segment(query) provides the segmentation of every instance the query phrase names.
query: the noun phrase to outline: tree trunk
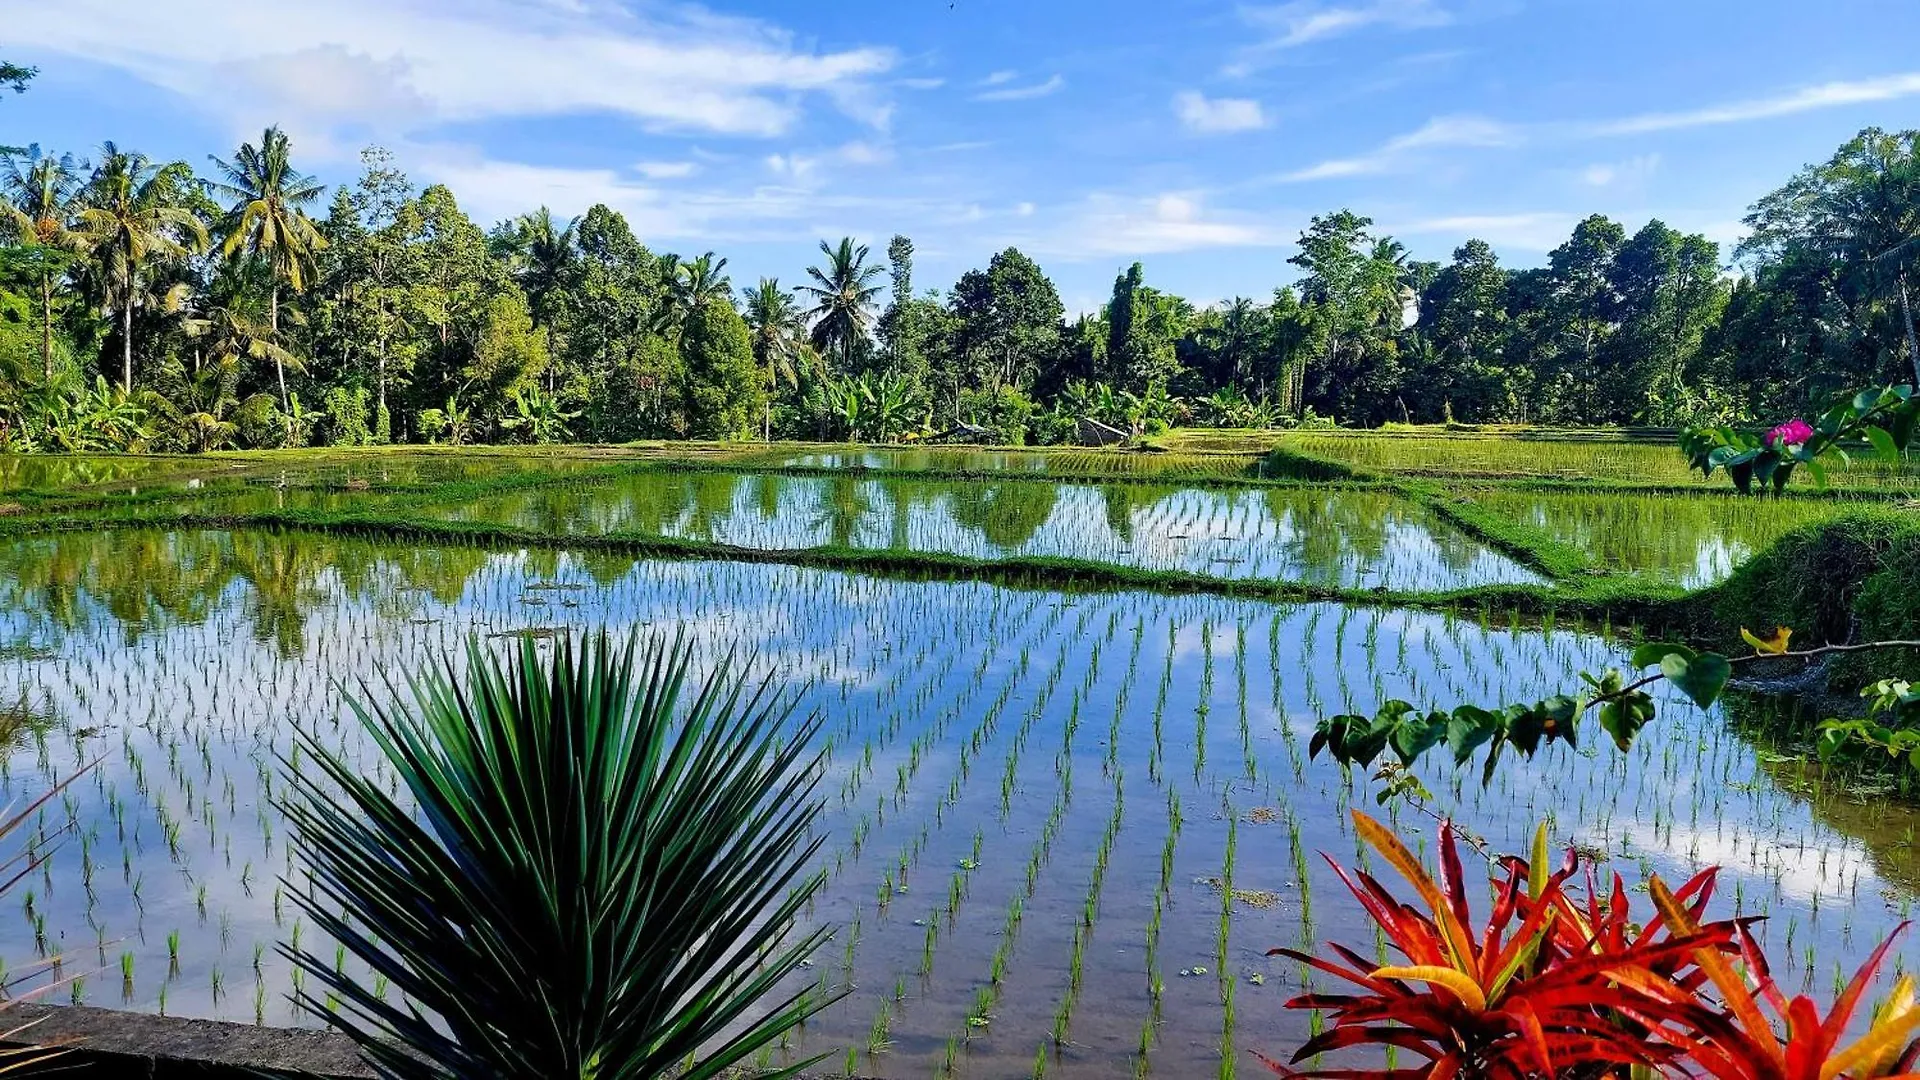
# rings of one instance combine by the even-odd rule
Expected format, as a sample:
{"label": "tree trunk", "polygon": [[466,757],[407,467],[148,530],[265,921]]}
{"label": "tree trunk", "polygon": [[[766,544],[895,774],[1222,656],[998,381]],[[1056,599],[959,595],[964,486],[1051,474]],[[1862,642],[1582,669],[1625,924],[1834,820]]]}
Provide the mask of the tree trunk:
{"label": "tree trunk", "polygon": [[130,394],[132,385],[132,352],[131,348],[132,314],[131,300],[127,300],[122,308],[123,356],[123,391]]}
{"label": "tree trunk", "polygon": [[51,275],[43,272],[42,284],[43,314],[43,382],[50,384],[53,376],[51,320],[52,309]]}
{"label": "tree trunk", "polygon": [[[287,416],[289,426],[288,431],[291,436],[291,422],[289,397],[285,377],[284,364],[279,353],[275,353],[276,372],[283,415]],[[276,350],[279,346],[277,327],[277,303],[278,289],[276,284],[270,292],[269,327]]]}
{"label": "tree trunk", "polygon": [[1906,339],[1909,351],[1909,359],[1914,368],[1916,392],[1920,392],[1920,338],[1917,338],[1914,320],[1911,310],[1905,272],[1899,276],[1899,296]]}

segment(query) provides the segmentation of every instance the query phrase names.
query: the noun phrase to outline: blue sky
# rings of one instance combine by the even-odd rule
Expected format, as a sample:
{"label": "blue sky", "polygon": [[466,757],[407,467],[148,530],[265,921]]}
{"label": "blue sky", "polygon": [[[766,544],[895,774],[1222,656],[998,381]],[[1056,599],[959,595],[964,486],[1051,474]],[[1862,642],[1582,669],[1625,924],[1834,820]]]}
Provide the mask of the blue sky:
{"label": "blue sky", "polygon": [[820,238],[851,234],[882,253],[891,233],[906,232],[918,246],[916,286],[944,286],[1009,243],[1038,258],[1073,311],[1095,308],[1127,261],[1144,260],[1148,282],[1205,302],[1237,294],[1263,297],[1295,273],[1284,261],[1310,215],[1349,205],[1425,258],[1443,259],[1468,235],[1490,240],[1508,264],[1537,264],[1585,213],[1605,212],[1635,228],[1651,216],[1730,244],[1750,202],[1866,125],[1911,127],[1920,115],[1920,3],[1900,0],[1318,0],[1242,4],[1189,0],[854,0],[815,5],[727,0],[708,6],[599,0],[66,0],[54,14],[40,2],[0,0],[0,56],[44,69],[28,95],[0,102],[0,139],[90,152],[102,139],[199,164],[276,122],[292,133],[301,165],[330,181],[351,180],[366,142],[388,146],[415,182],[446,182],[483,224],[544,203],[569,216],[600,200],[622,210],[654,249],[726,254],[736,285],[767,273],[797,283]]}

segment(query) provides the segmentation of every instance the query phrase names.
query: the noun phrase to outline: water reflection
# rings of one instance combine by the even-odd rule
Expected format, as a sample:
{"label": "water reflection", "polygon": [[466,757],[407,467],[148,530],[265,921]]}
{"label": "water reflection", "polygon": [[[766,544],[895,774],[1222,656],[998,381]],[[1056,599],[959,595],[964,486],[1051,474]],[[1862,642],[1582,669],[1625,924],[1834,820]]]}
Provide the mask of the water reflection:
{"label": "water reflection", "polygon": [[[290,972],[273,947],[299,930],[273,894],[288,851],[271,793],[296,724],[385,784],[393,779],[344,710],[343,688],[401,678],[442,660],[474,634],[487,641],[558,628],[685,628],[706,663],[736,644],[757,652],[836,746],[827,763],[821,868],[830,879],[814,917],[850,929],[809,974],[856,990],[800,1037],[801,1054],[862,1045],[880,1008],[891,1009],[893,1052],[860,1062],[867,1076],[928,1076],[955,1032],[975,1075],[1025,1075],[1061,1003],[1078,941],[1092,992],[1077,1003],[1069,1047],[1047,1070],[1065,1078],[1124,1075],[1142,1022],[1156,1023],[1155,1073],[1182,1077],[1219,1071],[1220,982],[1174,974],[1201,964],[1236,982],[1239,1047],[1282,1051],[1303,1039],[1306,1019],[1279,1006],[1299,989],[1297,968],[1265,953],[1307,939],[1365,940],[1365,920],[1312,850],[1349,855],[1344,813],[1351,795],[1332,766],[1305,757],[1314,717],[1396,698],[1436,705],[1538,698],[1581,670],[1620,662],[1623,646],[1593,633],[1516,628],[1429,612],[1117,591],[1084,596],[966,582],[906,581],[745,562],[648,561],[612,555],[379,544],[317,535],[125,532],[0,543],[0,595],[12,637],[40,633],[0,652],[0,703],[20,701],[61,720],[55,734],[0,758],[0,800],[29,797],[82,761],[105,756],[64,803],[90,844],[53,862],[35,888],[48,937],[110,971],[120,949],[136,955],[135,985],[90,989],[95,1002],[195,1015],[286,1022]],[[1709,859],[1727,864],[1722,895],[1770,917],[1759,931],[1797,966],[1852,965],[1896,919],[1872,898],[1905,882],[1891,846],[1869,863],[1841,819],[1759,768],[1754,746],[1714,715],[1673,704],[1625,756],[1584,744],[1510,764],[1487,786],[1437,765],[1424,774],[1440,806],[1499,850],[1521,850],[1537,820],[1604,853],[1631,885],[1653,871],[1673,880]],[[973,534],[1038,543],[1067,506],[1001,485],[964,501]],[[1026,912],[991,1029],[973,1032],[965,1016],[1017,901]],[[779,511],[785,487],[757,479],[722,499],[668,501],[676,517],[722,529],[737,501]],[[1223,948],[1217,895],[1195,882],[1220,874],[1234,834],[1237,884],[1281,895],[1277,907],[1233,909]],[[858,538],[880,496],[854,485],[825,500]],[[0,956],[31,956],[38,927],[19,913],[0,915]],[[1120,502],[1138,544],[1165,524],[1144,504]],[[1236,510],[1244,519],[1273,512],[1265,494]],[[1092,925],[1082,926],[1090,882],[1101,882]],[[1110,503],[1090,495],[1086,512],[1104,518]],[[1913,821],[1908,811],[1881,806],[1886,821]],[[165,942],[179,934],[177,970]]]}
{"label": "water reflection", "polygon": [[1380,491],[1267,487],[1213,490],[1149,483],[1065,483],[1019,480],[702,473],[642,473],[595,484],[515,492],[415,511],[451,520],[498,522],[558,534],[592,535],[623,531],[774,549],[832,546],[905,552],[932,551],[987,558],[1053,556],[1236,578],[1266,578],[1335,586],[1429,589],[1539,580],[1533,573],[1476,543],[1416,505]]}
{"label": "water reflection", "polygon": [[1724,493],[1696,496],[1632,496],[1563,493],[1483,492],[1472,497],[1489,508],[1532,524],[1563,542],[1577,547],[1609,569],[1649,574],[1690,588],[1722,580],[1737,566],[1795,527],[1846,512],[1847,501],[1737,498]]}

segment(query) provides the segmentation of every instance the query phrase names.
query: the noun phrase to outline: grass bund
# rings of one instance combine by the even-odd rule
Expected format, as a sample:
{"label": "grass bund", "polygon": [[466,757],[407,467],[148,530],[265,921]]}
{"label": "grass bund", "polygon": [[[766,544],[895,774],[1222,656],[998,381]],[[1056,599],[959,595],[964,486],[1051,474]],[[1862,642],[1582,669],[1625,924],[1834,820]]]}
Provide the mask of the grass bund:
{"label": "grass bund", "polygon": [[[0,917],[0,956],[17,969],[45,954],[94,975],[61,991],[93,1005],[272,1024],[304,1022],[285,1002],[304,977],[279,952],[293,947],[392,994],[301,913],[276,765],[304,732],[384,786],[396,780],[346,712],[345,696],[430,667],[474,637],[495,650],[606,628],[686,631],[701,665],[737,650],[776,673],[825,752],[822,890],[804,918],[835,938],[786,983],[849,993],[756,1065],[828,1056],[818,1070],[873,1077],[1236,1075],[1308,1038],[1314,1018],[1279,1007],[1318,978],[1268,949],[1364,937],[1369,923],[1315,852],[1351,859],[1350,806],[1372,807],[1376,785],[1306,754],[1315,719],[1399,699],[1430,707],[1536,699],[1572,688],[1577,672],[1621,665],[1643,634],[1677,630],[1711,643],[1777,618],[1803,638],[1897,632],[1920,579],[1920,519],[1891,493],[1743,501],[1708,487],[1545,476],[1511,479],[1389,473],[1232,433],[1160,455],[827,447],[629,448],[537,453],[390,450],[98,464],[72,483],[0,462],[0,476],[34,480],[0,497],[0,550],[0,796],[19,800],[94,758],[102,762],[35,824],[67,839]],[[1705,713],[1670,695],[1628,755],[1585,740],[1479,778],[1423,763],[1432,805],[1498,850],[1522,851],[1538,821],[1633,886],[1720,863],[1725,904],[1751,916],[1784,986],[1824,993],[1911,910],[1920,888],[1920,811],[1870,772],[1829,775],[1805,764],[1790,719],[1762,727],[1746,698]],[[1427,818],[1394,806],[1405,835],[1419,837]]]}

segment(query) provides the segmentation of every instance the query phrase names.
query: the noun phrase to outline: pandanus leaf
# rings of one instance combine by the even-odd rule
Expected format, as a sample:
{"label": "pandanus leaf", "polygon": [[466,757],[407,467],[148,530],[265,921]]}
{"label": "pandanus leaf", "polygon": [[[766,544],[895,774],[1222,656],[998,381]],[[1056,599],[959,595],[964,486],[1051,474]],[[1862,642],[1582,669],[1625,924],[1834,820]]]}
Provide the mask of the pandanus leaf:
{"label": "pandanus leaf", "polygon": [[808,836],[818,812],[812,721],[794,721],[769,684],[746,684],[729,657],[704,681],[693,678],[687,642],[615,645],[601,634],[579,646],[563,638],[549,661],[528,638],[505,660],[470,644],[464,682],[447,669],[415,680],[409,704],[356,706],[360,719],[401,780],[409,806],[311,736],[299,742],[318,767],[287,769],[290,794],[284,806],[315,887],[291,891],[313,921],[402,995],[402,1007],[311,952],[286,950],[318,986],[299,1002],[357,1042],[380,1076],[394,1078],[714,1077],[769,1044],[831,999],[780,987],[824,939],[824,930],[802,932],[798,917],[821,880],[802,872],[820,842]]}

